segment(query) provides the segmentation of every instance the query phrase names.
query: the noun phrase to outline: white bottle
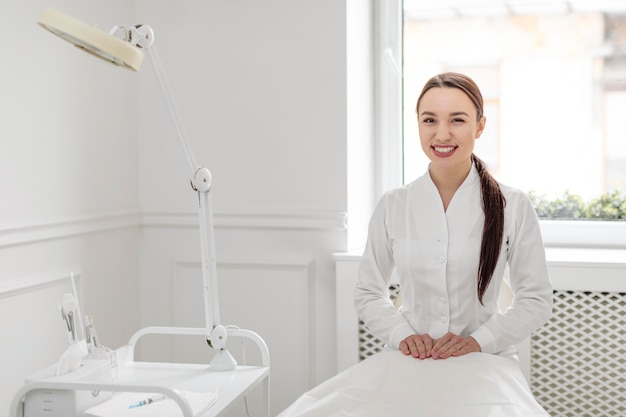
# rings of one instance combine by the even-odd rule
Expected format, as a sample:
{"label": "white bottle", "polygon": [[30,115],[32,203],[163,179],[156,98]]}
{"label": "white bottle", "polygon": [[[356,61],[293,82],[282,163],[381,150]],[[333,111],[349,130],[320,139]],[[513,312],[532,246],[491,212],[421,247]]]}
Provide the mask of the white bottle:
{"label": "white bottle", "polygon": [[85,326],[85,335],[88,353],[84,360],[107,360],[110,362],[111,370],[111,374],[114,381],[117,381],[117,359],[115,351],[101,344],[94,325],[92,316],[88,315],[85,318],[86,325]]}

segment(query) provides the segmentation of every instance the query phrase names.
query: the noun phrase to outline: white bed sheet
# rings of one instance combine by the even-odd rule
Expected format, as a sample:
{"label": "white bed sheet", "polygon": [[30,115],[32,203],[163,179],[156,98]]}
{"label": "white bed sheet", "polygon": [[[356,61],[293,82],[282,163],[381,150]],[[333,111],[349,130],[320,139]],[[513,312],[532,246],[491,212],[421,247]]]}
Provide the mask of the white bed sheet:
{"label": "white bed sheet", "polygon": [[485,353],[474,353],[444,360],[421,360],[406,356],[398,351],[386,351],[372,356],[324,382],[304,394],[277,417],[432,417],[536,417],[550,416],[535,400],[517,363],[509,359]]}

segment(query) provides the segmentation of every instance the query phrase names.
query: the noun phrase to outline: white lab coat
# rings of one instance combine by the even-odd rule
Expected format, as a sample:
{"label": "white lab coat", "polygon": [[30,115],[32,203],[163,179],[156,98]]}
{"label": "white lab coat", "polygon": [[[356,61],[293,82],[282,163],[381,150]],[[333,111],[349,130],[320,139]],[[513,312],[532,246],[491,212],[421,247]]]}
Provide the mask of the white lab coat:
{"label": "white lab coat", "polygon": [[[354,293],[357,313],[372,333],[385,342],[389,348],[398,349],[400,341],[413,334],[427,334],[437,339],[449,331],[465,337],[472,335],[484,352],[514,357],[516,352],[513,345],[522,341],[549,319],[552,308],[552,293],[537,216],[527,196],[520,191],[500,184],[506,200],[503,244],[495,272],[481,304],[477,296],[477,275],[484,218],[482,207],[479,175],[474,165],[468,176],[456,192],[445,212],[437,189],[428,172],[410,184],[388,192],[381,198],[370,220],[368,239],[360,266],[357,286]],[[497,302],[507,263],[510,271],[510,285],[515,297],[511,305],[505,312],[500,312]],[[389,282],[394,269],[398,276],[403,302],[399,312],[389,298]]]}

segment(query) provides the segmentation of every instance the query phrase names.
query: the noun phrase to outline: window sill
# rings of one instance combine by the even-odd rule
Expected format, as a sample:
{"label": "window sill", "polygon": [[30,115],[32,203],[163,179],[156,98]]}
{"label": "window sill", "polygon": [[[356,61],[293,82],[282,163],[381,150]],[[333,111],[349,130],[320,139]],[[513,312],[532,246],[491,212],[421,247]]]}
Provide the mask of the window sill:
{"label": "window sill", "polygon": [[540,223],[544,244],[548,248],[575,248],[594,249],[598,248],[621,249],[626,249],[626,221],[586,221],[564,220],[540,220]]}
{"label": "window sill", "polygon": [[[606,248],[569,248],[561,247],[559,248],[551,247],[546,249],[546,256],[548,264],[552,266],[584,266],[624,268],[626,265],[626,249]],[[362,250],[348,252],[334,253],[332,258],[337,262],[360,262],[362,255]]]}

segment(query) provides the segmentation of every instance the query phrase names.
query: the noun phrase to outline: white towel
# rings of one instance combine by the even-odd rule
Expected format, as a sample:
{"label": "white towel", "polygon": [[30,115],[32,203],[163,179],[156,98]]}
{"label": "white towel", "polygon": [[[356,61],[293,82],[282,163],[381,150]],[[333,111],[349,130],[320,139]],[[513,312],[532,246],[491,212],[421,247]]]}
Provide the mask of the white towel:
{"label": "white towel", "polygon": [[[143,406],[132,408],[128,406],[159,394],[151,393],[123,392],[122,393],[116,393],[110,400],[86,410],[82,417],[179,417],[183,416],[183,412],[177,403],[171,399],[166,399]],[[197,416],[214,404],[217,399],[217,395],[216,391],[202,392],[179,391],[181,395],[188,403],[194,415]]]}
{"label": "white towel", "polygon": [[548,413],[536,401],[517,363],[510,359],[490,354],[476,352],[443,360],[426,359],[419,360],[396,351],[383,351],[345,370],[302,395],[277,417],[379,417],[383,416],[406,417],[503,417],[549,417]]}

